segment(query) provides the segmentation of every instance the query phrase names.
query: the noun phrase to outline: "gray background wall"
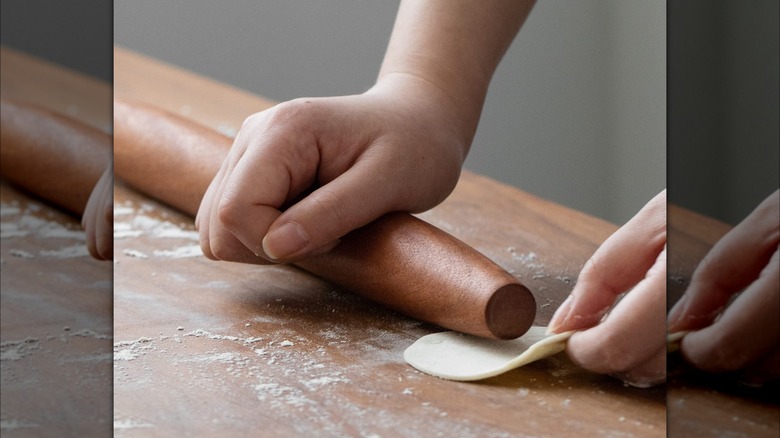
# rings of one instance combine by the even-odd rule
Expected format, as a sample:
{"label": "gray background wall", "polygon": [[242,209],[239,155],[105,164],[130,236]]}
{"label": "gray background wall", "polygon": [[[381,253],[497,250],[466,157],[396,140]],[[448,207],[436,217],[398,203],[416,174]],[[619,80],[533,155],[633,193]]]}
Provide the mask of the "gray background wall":
{"label": "gray background wall", "polygon": [[110,1],[100,0],[1,0],[0,5],[0,42],[5,46],[37,56],[108,82],[112,81],[112,5]]}
{"label": "gray background wall", "polygon": [[[665,106],[666,34],[665,2],[660,0],[540,0],[495,75],[466,167],[527,191],[620,224],[625,221],[649,199],[665,187],[666,110]],[[186,0],[116,0],[114,6],[115,43],[280,101],[303,96],[324,96],[362,92],[373,84],[388,40],[397,8],[396,1],[330,0],[326,1]]]}
{"label": "gray background wall", "polygon": [[780,185],[780,3],[776,0],[686,0],[669,3],[668,35],[669,41],[668,163],[669,201],[731,224],[737,224]]}

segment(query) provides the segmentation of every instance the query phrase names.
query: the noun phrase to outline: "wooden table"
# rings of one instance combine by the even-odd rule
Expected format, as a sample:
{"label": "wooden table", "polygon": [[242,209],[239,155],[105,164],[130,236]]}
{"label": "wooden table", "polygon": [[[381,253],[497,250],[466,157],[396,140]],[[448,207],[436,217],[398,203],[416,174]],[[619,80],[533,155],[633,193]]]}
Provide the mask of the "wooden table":
{"label": "wooden table", "polygon": [[[0,430],[4,436],[111,436],[112,396],[112,263],[95,261],[89,257],[79,219],[63,213],[2,181],[0,185],[0,217],[2,225],[2,239],[0,243],[0,264],[2,268],[0,302],[1,347],[0,360],[2,381]],[[32,102],[70,115],[99,128],[109,129],[111,125],[111,85],[8,49],[2,48],[2,98]]]}
{"label": "wooden table", "polygon": [[[665,388],[636,389],[609,377],[587,373],[560,355],[480,383],[450,382],[423,374],[403,363],[402,351],[422,335],[441,330],[398,314],[339,289],[290,266],[261,267],[209,261],[199,254],[192,219],[119,185],[116,190],[115,293],[115,430],[123,435],[145,435],[356,436],[664,436],[666,427]],[[584,262],[616,226],[536,197],[467,171],[449,199],[421,217],[470,244],[520,278],[535,294],[539,307],[536,324],[545,324],[571,289]],[[115,94],[151,102],[226,132],[235,132],[245,116],[268,107],[272,102],[119,48],[115,54]]]}
{"label": "wooden table", "polygon": [[[777,401],[764,393],[746,392],[692,372],[672,357],[667,399],[665,388],[643,390],[627,387],[610,378],[583,372],[562,354],[480,383],[462,383],[440,380],[418,372],[403,363],[402,350],[420,336],[440,329],[401,316],[287,266],[258,267],[208,261],[198,254],[192,220],[119,184],[116,189],[116,228],[113,431],[119,436],[223,435],[282,436],[664,436],[667,404],[669,436],[778,436]],[[60,213],[3,182],[0,186],[2,209],[2,436],[101,436],[111,434],[110,307],[111,265],[86,258],[77,219]],[[536,323],[544,324],[571,289],[582,264],[615,226],[466,171],[451,198],[422,217],[466,241],[519,277],[532,289],[540,306]],[[116,94],[144,99],[228,133],[234,132],[245,115],[271,105],[267,100],[120,49],[116,58]],[[109,86],[75,73],[3,48],[2,53],[2,93],[65,112],[103,129],[110,127]],[[729,227],[670,209],[670,245],[685,251],[670,253],[669,300],[679,298],[697,261]]]}

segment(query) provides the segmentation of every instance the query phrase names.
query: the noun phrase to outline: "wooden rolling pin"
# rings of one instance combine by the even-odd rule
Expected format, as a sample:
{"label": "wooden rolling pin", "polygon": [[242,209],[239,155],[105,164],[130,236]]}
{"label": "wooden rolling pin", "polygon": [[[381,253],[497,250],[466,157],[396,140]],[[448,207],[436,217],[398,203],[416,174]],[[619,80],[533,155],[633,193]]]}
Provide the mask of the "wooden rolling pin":
{"label": "wooden rolling pin", "polygon": [[111,136],[80,122],[37,106],[18,102],[2,101],[0,116],[0,172],[5,179],[48,201],[77,215],[82,216],[92,190],[111,160]]}
{"label": "wooden rolling pin", "polygon": [[[412,317],[458,331],[491,338],[508,339],[519,337],[526,332],[534,320],[536,309],[534,296],[509,273],[472,248],[441,230],[406,213],[392,213],[343,237],[339,246],[330,252],[294,263],[299,267],[332,283]],[[231,139],[215,131],[157,108],[142,103],[117,99],[114,108],[115,175],[135,188],[193,216],[197,213],[200,201],[231,147]]]}

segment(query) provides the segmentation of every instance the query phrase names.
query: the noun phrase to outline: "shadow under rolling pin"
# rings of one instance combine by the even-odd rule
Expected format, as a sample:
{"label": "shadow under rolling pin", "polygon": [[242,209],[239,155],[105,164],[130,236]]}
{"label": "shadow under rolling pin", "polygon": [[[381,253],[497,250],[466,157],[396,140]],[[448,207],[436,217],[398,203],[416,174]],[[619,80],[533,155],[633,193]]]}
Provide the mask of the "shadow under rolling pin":
{"label": "shadow under rolling pin", "polygon": [[[295,265],[336,285],[412,317],[453,330],[484,337],[500,339],[512,339],[523,335],[533,323],[536,312],[535,299],[529,290],[510,274],[479,252],[447,233],[407,213],[391,213],[343,237],[339,246],[328,253],[298,261]],[[192,215],[197,213],[199,202],[228,152],[232,143],[231,139],[215,131],[152,106],[120,99],[115,102],[114,142],[116,175],[138,190]]]}

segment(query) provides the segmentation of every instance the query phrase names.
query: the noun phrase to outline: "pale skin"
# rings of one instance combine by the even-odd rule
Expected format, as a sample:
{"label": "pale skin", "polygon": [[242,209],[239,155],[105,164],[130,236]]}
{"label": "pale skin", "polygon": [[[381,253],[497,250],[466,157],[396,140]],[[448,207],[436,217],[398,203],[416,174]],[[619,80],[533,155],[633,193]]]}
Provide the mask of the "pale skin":
{"label": "pale skin", "polygon": [[719,241],[698,265],[686,292],[669,313],[668,332],[692,331],[683,338],[680,348],[687,361],[697,367],[711,372],[740,371],[743,381],[753,384],[761,384],[780,378],[780,254],[777,249],[780,242],[780,191],[776,191],[769,196],[750,214]]}
{"label": "pale skin", "polygon": [[[605,241],[583,267],[572,293],[556,312],[549,325],[550,332],[558,333],[570,330],[583,330],[570,337],[567,346],[567,351],[572,360],[591,371],[613,375],[630,384],[644,387],[664,382],[666,373],[666,333],[665,328],[666,298],[666,192],[663,191],[649,202],[627,223]],[[610,310],[618,298],[626,292],[625,296]]]}
{"label": "pale skin", "polygon": [[[204,196],[196,218],[204,254],[212,259],[236,261],[290,262],[334,248],[343,235],[391,211],[421,212],[438,204],[453,190],[476,130],[487,89],[497,65],[531,10],[534,1],[496,1],[489,3],[447,0],[443,1],[403,1],[376,84],[362,95],[294,100],[249,117],[242,126],[228,156]],[[583,330],[569,340],[568,353],[580,365],[595,372],[612,374],[642,387],[658,383],[665,379],[665,219],[665,193],[661,193],[599,249],[583,271],[569,301],[550,322],[552,331]],[[602,323],[601,319],[618,296],[636,286]],[[644,342],[634,342],[638,334]]]}
{"label": "pale skin", "polygon": [[113,165],[109,165],[101,176],[91,193],[85,208],[81,223],[86,235],[87,247],[92,257],[99,260],[113,260]]}
{"label": "pale skin", "polygon": [[[218,259],[239,260],[254,254],[267,260],[289,262],[333,247],[341,236],[391,211],[421,212],[441,202],[453,189],[472,140],[492,73],[530,10],[532,2],[504,1],[492,3],[489,9],[468,1],[403,2],[376,85],[361,95],[290,101],[249,117],[238,134],[229,155],[207,191],[196,219],[205,255]],[[280,208],[314,185],[320,187],[282,212]]]}

